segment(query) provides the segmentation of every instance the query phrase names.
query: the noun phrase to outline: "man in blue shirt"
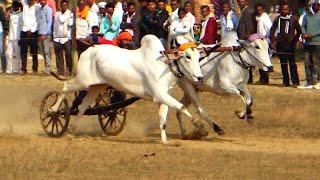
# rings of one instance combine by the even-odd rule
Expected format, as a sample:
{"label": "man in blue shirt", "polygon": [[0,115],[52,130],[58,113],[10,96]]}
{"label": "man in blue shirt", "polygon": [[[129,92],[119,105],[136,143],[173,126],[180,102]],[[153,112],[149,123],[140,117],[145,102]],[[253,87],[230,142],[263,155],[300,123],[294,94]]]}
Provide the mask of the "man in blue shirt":
{"label": "man in blue shirt", "polygon": [[45,69],[44,74],[46,75],[50,75],[50,69],[51,49],[51,44],[52,24],[52,10],[47,4],[47,0],[40,0],[39,2],[41,6],[38,12],[37,13],[38,25],[37,30],[38,28],[39,39],[38,37],[40,51],[42,54],[45,60]]}
{"label": "man in blue shirt", "polygon": [[[298,87],[298,88],[303,89],[309,89],[314,88],[320,90],[320,34],[320,1],[318,0],[313,2],[313,3],[307,12],[305,16],[303,16],[301,27],[302,32],[302,36],[305,41],[305,47],[304,45],[305,51],[305,65],[306,83],[303,85]],[[315,83],[314,87],[312,85]],[[316,76],[313,75],[316,74]]]}
{"label": "man in blue shirt", "polygon": [[100,27],[100,34],[103,34],[105,39],[110,40],[114,39],[118,34],[119,33],[120,25],[121,21],[118,16],[113,16],[114,8],[115,7],[113,3],[109,3],[106,5],[106,9],[107,15],[103,18],[102,19]]}

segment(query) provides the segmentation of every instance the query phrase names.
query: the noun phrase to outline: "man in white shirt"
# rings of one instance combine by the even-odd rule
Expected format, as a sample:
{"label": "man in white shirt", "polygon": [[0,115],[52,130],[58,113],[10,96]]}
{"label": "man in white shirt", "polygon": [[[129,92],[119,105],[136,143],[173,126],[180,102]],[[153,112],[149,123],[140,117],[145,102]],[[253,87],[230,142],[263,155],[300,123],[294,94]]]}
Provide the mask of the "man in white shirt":
{"label": "man in white shirt", "polygon": [[255,16],[257,23],[257,33],[261,34],[262,35],[268,39],[269,39],[270,35],[270,30],[272,26],[272,22],[269,16],[265,11],[265,6],[262,4],[259,3],[255,5],[256,17]]}
{"label": "man in white shirt", "polygon": [[[272,26],[272,23],[270,18],[266,12],[264,10],[265,6],[262,4],[259,3],[255,5],[256,16],[255,18],[257,22],[257,33],[261,34],[262,35],[270,42],[270,30]],[[269,84],[269,77],[268,73],[259,69],[260,76],[259,79],[259,84],[263,84],[264,85]]]}
{"label": "man in white shirt", "polygon": [[7,74],[17,74],[20,72],[21,64],[20,51],[20,47],[18,43],[20,39],[20,32],[21,34],[23,16],[21,11],[22,5],[18,1],[14,1],[12,4],[12,8],[13,12],[10,14],[9,27],[8,45],[6,51],[7,66],[6,71]]}
{"label": "man in white shirt", "polygon": [[96,5],[95,0],[88,0],[87,3],[88,7],[89,5],[90,11],[88,13],[87,22],[88,20],[89,26],[89,34],[93,33],[91,31],[91,30],[93,26],[99,26],[99,8],[97,4]]}
{"label": "man in white shirt", "polygon": [[102,20],[106,15],[106,4],[108,3],[104,2],[100,2],[98,3],[99,11],[99,23],[97,24],[101,25],[99,24],[103,21]]}
{"label": "man in white shirt", "polygon": [[235,31],[237,30],[238,22],[238,18],[235,13],[231,10],[231,6],[230,6],[229,2],[223,2],[222,5],[222,13],[220,17],[221,33],[221,39],[223,39],[225,34],[230,31]]}
{"label": "man in white shirt", "polygon": [[45,60],[45,68],[44,75],[50,75],[51,49],[51,45],[52,25],[52,19],[53,21],[52,14],[52,8],[50,8],[47,4],[47,0],[39,0],[40,6],[41,6],[38,12],[37,13],[38,27],[37,27],[39,38],[38,37],[39,43],[38,43],[40,51],[42,54]]}
{"label": "man in white shirt", "polygon": [[[57,12],[55,18],[54,28],[53,35],[54,46],[56,57],[56,63],[58,74],[63,76],[66,75],[71,75],[73,68],[73,63],[71,51],[72,47],[71,37],[71,33],[73,24],[73,14],[68,8],[69,4],[67,0],[62,0],[60,3],[60,11]],[[64,64],[64,60],[66,64],[67,71],[65,71]],[[65,54],[65,59],[63,57],[63,50]]]}
{"label": "man in white shirt", "polygon": [[192,13],[193,7],[193,5],[191,1],[186,1],[184,5],[185,10],[186,12],[186,16],[189,20],[191,28],[190,34],[192,38],[194,38],[193,25],[194,27],[195,21],[195,17]]}
{"label": "man in white shirt", "polygon": [[37,29],[38,25],[37,14],[40,8],[40,7],[39,3],[38,5],[35,0],[27,0],[27,3],[23,0],[21,2],[23,6],[23,21],[22,30],[20,36],[20,45],[21,49],[20,52],[22,64],[21,71],[21,75],[25,75],[27,72],[27,56],[29,46],[30,48],[30,52],[32,56],[33,65],[32,66],[32,70],[34,74],[36,74],[38,70],[38,60],[37,56],[38,50],[38,33]]}
{"label": "man in white shirt", "polygon": [[172,38],[173,42],[173,46],[176,47],[189,42],[194,42],[194,40],[192,36],[191,35],[191,24],[188,17],[186,17],[186,12],[184,8],[179,8],[178,12],[178,16],[179,18],[174,20],[170,26],[169,35],[169,39],[171,40]]}
{"label": "man in white shirt", "polygon": [[84,43],[83,43],[82,39],[86,38],[90,33],[89,28],[89,24],[87,20],[88,18],[88,13],[85,13],[89,11],[87,6],[85,0],[79,0],[77,5],[78,5],[77,9],[76,24],[75,23],[76,29],[76,41],[78,57],[80,57],[81,53],[86,50],[88,46]]}
{"label": "man in white shirt", "polygon": [[119,0],[114,0],[115,7],[114,10],[113,16],[117,16],[119,18],[117,19],[122,19],[124,14],[124,12],[122,4]]}

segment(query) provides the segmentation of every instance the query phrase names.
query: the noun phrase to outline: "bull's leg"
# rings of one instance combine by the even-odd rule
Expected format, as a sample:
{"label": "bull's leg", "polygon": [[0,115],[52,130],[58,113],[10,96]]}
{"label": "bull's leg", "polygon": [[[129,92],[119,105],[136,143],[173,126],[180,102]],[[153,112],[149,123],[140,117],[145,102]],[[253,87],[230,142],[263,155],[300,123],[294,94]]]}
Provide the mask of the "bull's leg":
{"label": "bull's leg", "polygon": [[208,132],[205,132],[204,125],[200,120],[195,119],[183,105],[184,104],[182,104],[167,93],[163,93],[165,92],[163,91],[159,93],[160,95],[161,96],[157,97],[156,101],[167,105],[170,107],[175,109],[179,111],[183,114],[187,116],[191,121],[193,125],[195,125],[198,129],[202,130],[203,135],[206,134],[208,134]]}
{"label": "bull's leg", "polygon": [[182,89],[184,90],[186,96],[187,94],[189,101],[192,101],[196,106],[198,114],[208,123],[218,135],[223,135],[226,133],[211,119],[209,115],[206,111],[204,107],[201,105],[199,95],[198,97],[198,93],[192,84],[188,83],[182,83],[184,84],[179,84]]}
{"label": "bull's leg", "polygon": [[163,143],[165,144],[167,143],[166,128],[166,122],[168,111],[168,106],[164,104],[160,104],[159,107],[160,124],[161,138]]}
{"label": "bull's leg", "polygon": [[70,93],[75,92],[81,89],[82,89],[82,87],[76,83],[75,83],[73,79],[72,80],[65,82],[63,87],[61,91],[58,96],[58,98],[54,105],[47,110],[50,112],[57,112],[61,103],[64,99],[67,93]]}
{"label": "bull's leg", "polygon": [[[182,118],[181,114],[182,115],[180,111],[176,111],[176,117],[178,121],[181,133],[182,138],[184,138],[186,133],[186,131],[184,127],[183,126]],[[184,94],[184,95],[181,101],[180,101],[187,109],[190,106],[191,102],[189,98],[189,97]]]}
{"label": "bull's leg", "polygon": [[79,111],[76,117],[70,125],[71,132],[75,130],[76,128],[76,120],[80,118],[88,108],[95,100],[98,95],[105,90],[105,86],[103,85],[94,85],[96,86],[91,86],[88,93],[84,98],[82,102],[78,107]]}
{"label": "bull's leg", "polygon": [[253,99],[246,87],[242,87],[244,88],[238,90],[240,91],[239,95],[244,103],[244,110],[240,112],[236,112],[238,118],[247,120],[247,122],[251,123],[251,121],[250,120],[254,119],[253,118],[251,106],[253,105]]}

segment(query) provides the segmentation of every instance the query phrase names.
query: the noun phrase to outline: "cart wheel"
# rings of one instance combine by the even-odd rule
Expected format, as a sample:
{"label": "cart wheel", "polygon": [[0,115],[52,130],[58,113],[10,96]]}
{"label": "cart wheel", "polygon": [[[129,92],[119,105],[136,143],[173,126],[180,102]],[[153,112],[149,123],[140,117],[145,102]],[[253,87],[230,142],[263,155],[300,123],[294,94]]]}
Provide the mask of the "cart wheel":
{"label": "cart wheel", "polygon": [[[119,108],[119,109],[102,113],[103,114],[98,114],[98,117],[100,125],[105,134],[108,135],[114,136],[118,135],[122,131],[124,127],[126,122],[126,118],[127,112],[126,108]],[[101,94],[97,97],[96,101],[96,105],[101,106],[107,106],[109,103],[110,105],[110,100],[114,93],[112,92],[114,91],[109,91],[108,94]]]}
{"label": "cart wheel", "polygon": [[67,129],[69,123],[70,117],[69,107],[68,102],[65,98],[60,105],[57,113],[54,113],[48,112],[48,109],[54,105],[58,98],[59,91],[53,90],[53,91],[49,91],[42,100],[41,103],[40,112],[40,116],[41,122],[43,129],[48,136],[53,137],[59,137],[63,135]]}

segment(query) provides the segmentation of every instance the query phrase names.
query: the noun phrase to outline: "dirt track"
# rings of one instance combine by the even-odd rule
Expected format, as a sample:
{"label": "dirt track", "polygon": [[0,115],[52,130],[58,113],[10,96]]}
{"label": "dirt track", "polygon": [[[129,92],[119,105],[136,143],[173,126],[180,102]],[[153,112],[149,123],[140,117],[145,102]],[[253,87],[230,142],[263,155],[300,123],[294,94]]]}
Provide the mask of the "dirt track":
{"label": "dirt track", "polygon": [[[170,111],[168,129],[170,144],[166,146],[160,143],[159,124],[157,116],[157,106],[149,102],[141,101],[129,107],[128,122],[123,132],[118,137],[107,137],[101,136],[101,131],[96,117],[84,117],[78,121],[79,126],[75,137],[66,136],[58,139],[49,138],[45,136],[41,128],[38,111],[41,98],[47,91],[61,86],[58,82],[50,77],[29,76],[21,77],[1,75],[0,103],[0,179],[15,178],[23,179],[66,178],[78,179],[105,178],[165,178],[174,179],[178,178],[233,179],[237,178],[264,179],[318,179],[320,166],[320,92],[315,90],[303,91],[297,89],[272,86],[249,86],[255,101],[254,107],[255,123],[251,126],[244,122],[237,119],[233,112],[241,106],[240,99],[232,96],[218,96],[206,93],[201,94],[202,101],[212,117],[226,130],[227,136],[219,137],[213,134],[201,141],[184,141],[180,140],[178,125],[173,111]],[[279,74],[273,74],[271,82],[279,84]],[[180,91],[174,91],[175,97],[181,97]]]}

